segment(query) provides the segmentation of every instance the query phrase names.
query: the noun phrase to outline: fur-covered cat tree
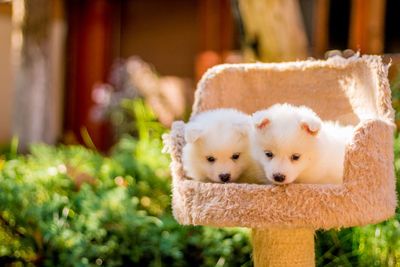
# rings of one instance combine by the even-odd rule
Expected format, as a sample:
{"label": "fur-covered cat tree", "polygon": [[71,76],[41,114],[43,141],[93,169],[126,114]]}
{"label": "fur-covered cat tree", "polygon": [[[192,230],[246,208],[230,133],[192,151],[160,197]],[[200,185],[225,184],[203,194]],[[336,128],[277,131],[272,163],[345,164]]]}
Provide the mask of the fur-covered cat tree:
{"label": "fur-covered cat tree", "polygon": [[378,56],[356,56],[346,59],[337,56],[326,60],[315,60],[281,63],[220,65],[212,68],[206,73],[198,84],[192,116],[206,110],[221,108],[235,108],[250,114],[258,110],[264,109],[276,103],[289,103],[295,105],[305,105],[311,108],[324,120],[336,120],[344,124],[356,125],[352,142],[347,146],[344,164],[344,183],[340,185],[291,184],[283,186],[246,184],[228,184],[204,183],[187,179],[183,170],[181,156],[184,143],[184,123],[179,121],[174,123],[170,134],[164,137],[165,144],[172,157],[173,189],[173,214],[180,224],[207,225],[218,227],[228,227],[232,226],[253,228],[252,236],[255,266],[314,266],[314,230],[366,225],[386,220],[394,214],[397,203],[393,162],[393,144],[394,114],[391,104],[391,93],[387,78],[388,68]]}

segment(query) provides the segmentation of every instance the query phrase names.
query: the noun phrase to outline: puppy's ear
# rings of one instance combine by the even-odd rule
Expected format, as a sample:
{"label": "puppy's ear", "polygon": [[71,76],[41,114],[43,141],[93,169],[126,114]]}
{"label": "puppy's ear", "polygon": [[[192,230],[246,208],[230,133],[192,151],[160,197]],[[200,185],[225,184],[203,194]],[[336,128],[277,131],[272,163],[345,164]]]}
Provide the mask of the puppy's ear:
{"label": "puppy's ear", "polygon": [[311,117],[309,118],[303,119],[300,124],[301,129],[313,136],[319,135],[318,134],[321,128],[322,124],[321,120],[318,118]]}
{"label": "puppy's ear", "polygon": [[190,123],[186,125],[185,132],[185,139],[187,143],[193,143],[195,142],[203,135],[204,131],[200,124],[196,123]]}
{"label": "puppy's ear", "polygon": [[267,125],[269,125],[271,121],[270,120],[270,119],[265,117],[263,118],[257,118],[253,119],[253,123],[256,130],[261,130],[265,129]]}
{"label": "puppy's ear", "polygon": [[264,119],[257,123],[255,123],[256,130],[257,129],[261,130],[264,129],[269,123],[270,125],[270,120],[268,118],[264,118]]}
{"label": "puppy's ear", "polygon": [[262,130],[266,128],[271,122],[271,121],[269,118],[269,114],[265,111],[257,111],[259,112],[255,112],[252,116],[252,121],[255,129],[258,130]]}

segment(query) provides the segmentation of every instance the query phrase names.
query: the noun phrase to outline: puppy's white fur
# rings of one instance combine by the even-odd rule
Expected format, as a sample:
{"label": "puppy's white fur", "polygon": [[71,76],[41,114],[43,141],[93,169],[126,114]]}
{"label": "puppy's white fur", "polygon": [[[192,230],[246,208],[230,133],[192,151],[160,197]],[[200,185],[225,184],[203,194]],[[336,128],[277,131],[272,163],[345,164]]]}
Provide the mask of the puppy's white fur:
{"label": "puppy's white fur", "polygon": [[254,128],[252,139],[253,145],[252,154],[263,166],[267,178],[274,183],[278,184],[297,183],[320,184],[338,184],[342,183],[343,177],[343,164],[346,144],[349,142],[353,134],[353,126],[342,126],[337,123],[328,121],[324,122],[309,108],[304,106],[297,107],[287,104],[275,104],[268,109],[254,113],[252,117]]}
{"label": "puppy's white fur", "polygon": [[[193,179],[206,182],[215,182],[220,183],[225,182],[248,183],[265,183],[267,182],[261,165],[253,159],[250,146],[251,144],[250,139],[252,128],[251,117],[234,109],[217,109],[210,111],[206,111],[194,117],[192,121],[188,123],[185,128],[185,136],[186,144],[183,149],[183,165],[187,175]],[[221,179],[223,174],[229,175],[229,179]],[[236,160],[233,155],[240,155]],[[214,161],[208,161],[212,157]]]}

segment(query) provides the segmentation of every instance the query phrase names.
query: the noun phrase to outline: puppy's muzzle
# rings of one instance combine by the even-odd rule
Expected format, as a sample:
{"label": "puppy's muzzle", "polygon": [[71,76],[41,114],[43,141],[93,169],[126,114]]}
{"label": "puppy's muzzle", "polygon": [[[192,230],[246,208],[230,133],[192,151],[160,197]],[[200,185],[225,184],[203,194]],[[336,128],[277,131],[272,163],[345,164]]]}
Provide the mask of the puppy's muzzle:
{"label": "puppy's muzzle", "polygon": [[284,181],[286,177],[284,174],[278,173],[274,173],[273,176],[274,181],[275,181],[280,183]]}
{"label": "puppy's muzzle", "polygon": [[228,182],[230,179],[230,174],[228,173],[224,173],[226,174],[220,174],[219,177],[220,178],[222,182]]}

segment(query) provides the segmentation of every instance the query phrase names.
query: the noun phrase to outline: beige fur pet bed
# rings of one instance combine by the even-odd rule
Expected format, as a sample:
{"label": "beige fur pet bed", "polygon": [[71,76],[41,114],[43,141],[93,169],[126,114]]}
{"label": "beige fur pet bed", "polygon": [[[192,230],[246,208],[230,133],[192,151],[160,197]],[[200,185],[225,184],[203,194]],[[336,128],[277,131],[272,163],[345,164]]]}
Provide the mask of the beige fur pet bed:
{"label": "beige fur pet bed", "polygon": [[170,135],[165,136],[164,141],[172,157],[173,185],[173,214],[180,224],[208,225],[220,227],[235,226],[255,228],[288,227],[305,227],[315,229],[325,229],[354,226],[380,222],[392,216],[397,204],[393,163],[393,144],[394,114],[391,104],[390,91],[387,75],[388,68],[378,56],[355,57],[347,59],[336,57],[323,61],[319,60],[273,64],[249,64],[221,65],[210,69],[199,82],[192,115],[208,110],[224,107],[238,109],[250,114],[258,110],[264,109],[278,102],[310,106],[323,120],[337,120],[345,124],[357,125],[351,143],[347,146],[344,167],[344,183],[340,185],[326,185],[292,184],[284,186],[244,184],[226,184],[204,183],[186,179],[182,166],[181,154],[184,143],[184,122],[174,122]]}

